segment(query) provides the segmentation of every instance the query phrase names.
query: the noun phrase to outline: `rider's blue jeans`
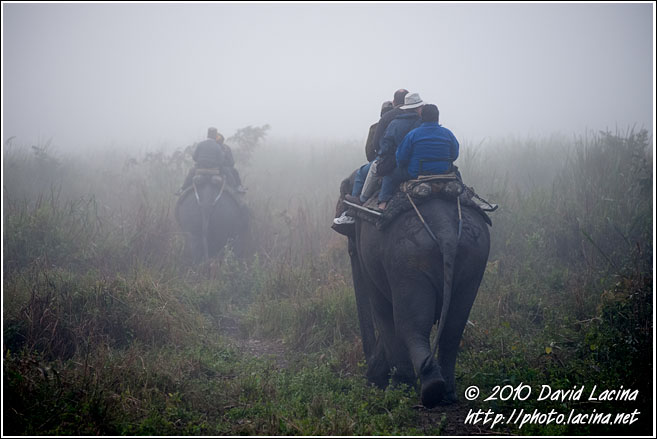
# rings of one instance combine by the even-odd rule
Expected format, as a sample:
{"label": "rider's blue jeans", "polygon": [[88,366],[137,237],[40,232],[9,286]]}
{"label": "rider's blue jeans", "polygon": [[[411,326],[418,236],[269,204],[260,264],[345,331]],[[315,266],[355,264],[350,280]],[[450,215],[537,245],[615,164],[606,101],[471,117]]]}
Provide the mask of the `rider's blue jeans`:
{"label": "rider's blue jeans", "polygon": [[360,167],[356,173],[353,186],[351,196],[360,196],[367,176],[372,163],[372,161]]}
{"label": "rider's blue jeans", "polygon": [[378,198],[379,202],[386,202],[390,200],[402,182],[414,178],[408,172],[406,168],[401,168],[397,167],[388,175],[383,177],[381,189]]}

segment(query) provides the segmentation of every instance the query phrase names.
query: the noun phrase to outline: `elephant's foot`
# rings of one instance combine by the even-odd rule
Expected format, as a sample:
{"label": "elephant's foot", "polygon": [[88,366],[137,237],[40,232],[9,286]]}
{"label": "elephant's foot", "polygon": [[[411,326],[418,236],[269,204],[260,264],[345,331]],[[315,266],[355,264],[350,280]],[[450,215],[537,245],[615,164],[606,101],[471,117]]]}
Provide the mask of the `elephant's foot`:
{"label": "elephant's foot", "polygon": [[440,367],[434,365],[433,367],[427,368],[430,370],[423,373],[421,379],[421,400],[423,405],[428,408],[436,407],[445,397],[447,390],[447,384],[441,372]]}
{"label": "elephant's foot", "polygon": [[456,391],[449,391],[447,392],[446,392],[443,398],[439,403],[439,405],[444,406],[453,404],[458,402],[458,398],[455,392]]}
{"label": "elephant's foot", "polygon": [[375,356],[368,361],[368,366],[366,376],[371,383],[375,384],[378,388],[384,389],[388,386],[390,377],[390,368],[387,362],[384,357],[380,356]]}
{"label": "elephant's foot", "polygon": [[421,388],[421,400],[423,405],[428,408],[432,408],[440,404],[445,396],[445,391],[446,383],[442,377],[438,377],[428,381],[423,381]]}

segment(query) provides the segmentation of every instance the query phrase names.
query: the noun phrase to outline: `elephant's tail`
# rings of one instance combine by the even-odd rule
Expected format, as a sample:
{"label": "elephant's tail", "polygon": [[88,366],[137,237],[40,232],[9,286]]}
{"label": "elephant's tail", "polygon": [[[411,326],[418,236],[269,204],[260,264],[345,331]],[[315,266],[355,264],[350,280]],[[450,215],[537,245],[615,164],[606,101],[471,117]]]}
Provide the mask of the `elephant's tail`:
{"label": "elephant's tail", "polygon": [[406,193],[408,199],[429,235],[443,253],[443,276],[444,280],[443,295],[443,300],[437,333],[432,350],[432,357],[436,356],[439,341],[443,331],[451,300],[452,292],[452,286],[455,260],[462,229],[462,216],[460,206],[457,198],[458,222],[457,233],[454,242],[452,246],[450,240],[443,237],[446,236],[454,236],[448,233],[442,234],[443,239],[439,240],[432,231],[408,193]]}
{"label": "elephant's tail", "polygon": [[432,357],[435,359],[440,339],[442,335],[449,309],[451,300],[453,283],[454,265],[458,243],[458,238],[456,246],[452,246],[447,243],[443,242],[441,248],[443,255],[443,275],[444,279],[443,294],[443,300],[436,337],[432,349]]}

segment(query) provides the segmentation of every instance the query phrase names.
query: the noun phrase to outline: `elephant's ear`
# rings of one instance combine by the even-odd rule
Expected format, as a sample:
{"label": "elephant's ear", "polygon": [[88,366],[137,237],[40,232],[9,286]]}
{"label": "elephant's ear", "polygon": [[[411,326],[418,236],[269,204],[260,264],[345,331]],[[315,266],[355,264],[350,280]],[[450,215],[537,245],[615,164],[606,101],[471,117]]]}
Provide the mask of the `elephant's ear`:
{"label": "elephant's ear", "polygon": [[351,175],[343,180],[340,185],[340,192],[339,197],[336,204],[336,209],[334,218],[339,217],[344,211],[344,207],[342,202],[346,194],[351,194],[357,170],[355,170]]}
{"label": "elephant's ear", "polygon": [[343,180],[342,181],[340,185],[340,192],[341,198],[345,196],[343,195],[350,194],[352,191],[353,185],[355,180],[355,176],[357,171],[356,169],[351,175]]}

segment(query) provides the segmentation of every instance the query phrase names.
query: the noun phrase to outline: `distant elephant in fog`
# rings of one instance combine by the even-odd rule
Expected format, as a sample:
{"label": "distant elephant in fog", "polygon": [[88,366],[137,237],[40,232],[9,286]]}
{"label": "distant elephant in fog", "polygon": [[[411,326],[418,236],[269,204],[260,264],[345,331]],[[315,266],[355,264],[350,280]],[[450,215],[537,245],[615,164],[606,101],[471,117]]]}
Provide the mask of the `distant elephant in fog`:
{"label": "distant elephant in fog", "polygon": [[217,255],[228,244],[232,245],[234,252],[239,256],[243,255],[246,250],[246,242],[249,231],[249,211],[237,199],[238,195],[229,187],[224,178],[218,175],[196,175],[193,179],[193,184],[181,194],[176,204],[175,215],[178,223],[185,235],[185,250],[195,263],[203,262]]}
{"label": "distant elephant in fog", "polygon": [[[490,249],[490,239],[488,226],[483,216],[472,208],[464,206],[462,210],[462,232],[459,240],[457,206],[455,200],[434,198],[417,207],[437,238],[438,245],[429,235],[414,210],[403,212],[383,230],[377,229],[374,224],[358,218],[352,233],[348,234],[348,245],[364,352],[368,366],[367,376],[370,381],[383,388],[389,381],[407,383],[414,386],[419,377],[421,400],[425,407],[457,401],[454,372],[457,352],[464,329],[484,273]],[[430,333],[435,322],[439,322],[438,360],[434,357],[430,343]],[[346,179],[341,190],[343,194],[350,189]]]}

